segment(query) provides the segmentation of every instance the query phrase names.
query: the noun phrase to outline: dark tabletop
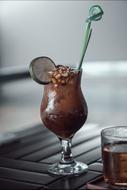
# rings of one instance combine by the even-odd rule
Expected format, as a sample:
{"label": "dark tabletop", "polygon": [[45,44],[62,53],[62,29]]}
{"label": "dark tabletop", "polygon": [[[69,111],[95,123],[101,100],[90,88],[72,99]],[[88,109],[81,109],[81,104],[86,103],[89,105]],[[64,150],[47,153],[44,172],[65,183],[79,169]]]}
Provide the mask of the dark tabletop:
{"label": "dark tabletop", "polygon": [[84,189],[87,182],[101,175],[102,175],[102,165],[99,160],[101,156],[100,139],[100,134],[99,129],[97,125],[92,125],[88,124],[79,131],[75,136],[73,140],[72,152],[73,152],[75,158],[79,161],[87,163],[89,166],[88,172],[79,176],[71,177],[64,176],[66,177],[54,176],[50,175],[47,170],[49,166],[59,160],[60,156],[60,152],[61,148],[58,140],[55,135],[48,131],[46,128],[42,127],[42,123],[35,126],[22,132],[18,132],[18,138],[11,142],[5,145],[1,146],[0,151],[0,187],[3,189],[44,189],[42,188],[51,189]]}

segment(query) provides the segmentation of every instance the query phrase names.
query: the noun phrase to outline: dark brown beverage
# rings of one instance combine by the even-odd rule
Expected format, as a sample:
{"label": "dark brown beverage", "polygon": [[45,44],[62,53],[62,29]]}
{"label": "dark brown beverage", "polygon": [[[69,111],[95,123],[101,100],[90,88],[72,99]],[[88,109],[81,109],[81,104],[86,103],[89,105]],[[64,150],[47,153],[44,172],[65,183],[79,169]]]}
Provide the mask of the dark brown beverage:
{"label": "dark brown beverage", "polygon": [[45,85],[44,89],[44,93],[41,105],[41,118],[45,126],[59,137],[64,138],[64,139],[72,137],[82,126],[85,122],[87,117],[87,105],[82,93],[80,85],[81,81],[81,76],[82,72],[73,69],[69,69],[68,67],[59,66],[58,70],[54,71],[54,73],[52,73],[53,79],[52,77],[52,82],[47,85]]}
{"label": "dark brown beverage", "polygon": [[125,142],[119,142],[115,144],[105,145],[103,149],[102,150],[103,159],[104,165],[104,175],[105,181],[114,186],[114,185],[119,186],[127,186],[127,143]]}

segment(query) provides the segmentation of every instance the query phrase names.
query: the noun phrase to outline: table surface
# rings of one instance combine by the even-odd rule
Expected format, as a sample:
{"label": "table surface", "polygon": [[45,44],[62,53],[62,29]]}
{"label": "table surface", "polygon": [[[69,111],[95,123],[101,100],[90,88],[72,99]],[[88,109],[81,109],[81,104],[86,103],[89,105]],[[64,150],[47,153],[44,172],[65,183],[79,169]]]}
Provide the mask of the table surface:
{"label": "table surface", "polygon": [[101,156],[100,137],[100,129],[98,125],[88,124],[80,130],[74,137],[72,145],[72,151],[76,160],[89,164],[89,168],[88,172],[81,175],[80,176],[70,177],[53,176],[48,173],[48,167],[52,164],[58,161],[60,157],[60,151],[61,149],[59,141],[54,134],[49,131],[44,127],[40,124],[35,126],[21,132],[17,132],[17,138],[12,142],[1,145],[0,150],[0,187],[3,189],[20,189],[24,190],[31,189],[29,190],[44,189],[85,189],[87,182],[96,178],[102,175],[102,165],[99,160]]}

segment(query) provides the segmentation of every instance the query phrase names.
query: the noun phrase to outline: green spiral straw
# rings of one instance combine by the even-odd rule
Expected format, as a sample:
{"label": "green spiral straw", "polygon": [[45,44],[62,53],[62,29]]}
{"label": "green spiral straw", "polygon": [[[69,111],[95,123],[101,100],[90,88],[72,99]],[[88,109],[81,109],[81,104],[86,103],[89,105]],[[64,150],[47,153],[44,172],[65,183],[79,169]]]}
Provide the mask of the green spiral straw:
{"label": "green spiral straw", "polygon": [[81,69],[84,57],[89,43],[92,31],[91,24],[92,21],[97,21],[101,19],[104,12],[103,12],[102,8],[98,5],[96,5],[92,6],[89,10],[89,16],[86,20],[86,30],[84,34],[83,42],[83,46],[82,48],[80,60],[79,64],[78,69]]}

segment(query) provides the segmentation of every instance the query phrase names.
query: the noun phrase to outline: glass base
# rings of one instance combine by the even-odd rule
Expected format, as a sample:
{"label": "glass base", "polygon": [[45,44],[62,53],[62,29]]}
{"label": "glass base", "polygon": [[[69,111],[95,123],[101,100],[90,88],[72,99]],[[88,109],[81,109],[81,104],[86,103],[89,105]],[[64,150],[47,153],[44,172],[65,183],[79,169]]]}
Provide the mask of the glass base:
{"label": "glass base", "polygon": [[50,166],[48,170],[51,174],[60,175],[79,175],[85,172],[87,172],[88,168],[88,166],[86,164],[79,162],[74,161],[73,163],[69,164],[56,163]]}

